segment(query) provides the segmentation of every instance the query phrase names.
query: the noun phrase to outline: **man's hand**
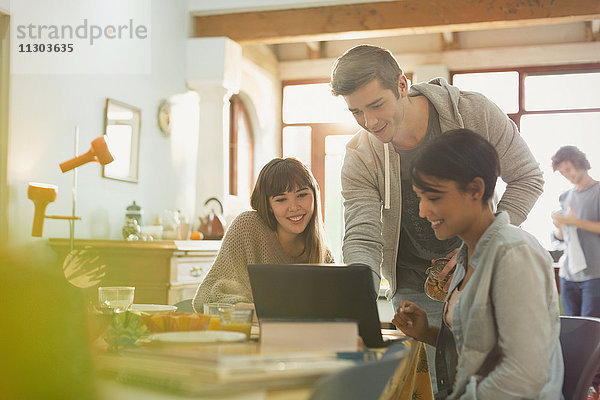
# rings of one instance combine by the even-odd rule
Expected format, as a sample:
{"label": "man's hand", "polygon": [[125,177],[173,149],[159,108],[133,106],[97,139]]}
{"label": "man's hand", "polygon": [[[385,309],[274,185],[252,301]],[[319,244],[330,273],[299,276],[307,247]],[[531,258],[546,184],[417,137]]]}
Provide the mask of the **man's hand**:
{"label": "man's hand", "polygon": [[554,237],[560,241],[564,240],[562,232],[563,224],[558,221],[556,217],[558,216],[562,216],[562,215],[558,210],[557,212],[553,212],[551,215],[553,225],[557,228],[556,229],[553,233]]}
{"label": "man's hand", "polygon": [[569,208],[569,213],[566,215],[556,212],[552,214],[553,223],[558,227],[557,224],[564,225],[576,225],[578,219],[572,207],[570,205]]}
{"label": "man's hand", "polygon": [[558,213],[553,213],[552,216],[552,221],[554,226],[559,230],[561,230],[563,226],[555,217],[555,215]]}
{"label": "man's hand", "polygon": [[457,254],[459,249],[457,248],[450,253],[445,257],[450,258],[450,260],[445,266],[440,273],[438,277],[438,281],[442,281],[450,274],[448,278],[447,282],[444,287],[444,292],[449,290],[453,274],[452,270],[456,267],[457,263]]}

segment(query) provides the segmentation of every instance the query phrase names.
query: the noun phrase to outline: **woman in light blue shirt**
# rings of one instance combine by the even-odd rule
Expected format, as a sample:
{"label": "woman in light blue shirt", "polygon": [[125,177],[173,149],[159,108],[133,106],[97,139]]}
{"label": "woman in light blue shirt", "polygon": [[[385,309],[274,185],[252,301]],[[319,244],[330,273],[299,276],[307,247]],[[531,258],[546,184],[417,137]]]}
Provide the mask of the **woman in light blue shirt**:
{"label": "woman in light blue shirt", "polygon": [[[448,399],[562,399],[563,362],[559,339],[560,325],[558,301],[551,259],[548,253],[532,235],[511,224],[505,211],[494,215],[490,205],[499,171],[498,155],[492,145],[470,130],[458,129],[445,134],[426,146],[414,160],[411,170],[415,191],[420,200],[420,216],[428,220],[439,240],[459,236],[463,241],[457,257],[458,263],[446,299],[441,330],[450,329],[454,337],[458,359],[453,389]],[[438,341],[440,327],[428,326],[426,312],[413,303],[406,301],[399,304],[393,323],[407,335],[429,344],[443,346]]]}

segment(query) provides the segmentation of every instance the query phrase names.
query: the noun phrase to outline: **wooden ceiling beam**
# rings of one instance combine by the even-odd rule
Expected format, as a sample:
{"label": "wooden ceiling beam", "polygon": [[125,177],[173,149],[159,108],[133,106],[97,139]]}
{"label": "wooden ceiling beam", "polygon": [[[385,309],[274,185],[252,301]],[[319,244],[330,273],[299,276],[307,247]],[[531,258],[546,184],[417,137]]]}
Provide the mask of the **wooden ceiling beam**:
{"label": "wooden ceiling beam", "polygon": [[193,15],[194,24],[193,37],[210,37],[225,36],[240,43],[277,43],[389,36],[416,33],[437,33],[447,31],[461,31],[592,20],[600,18],[600,1],[596,0],[405,0],[401,1],[366,3],[282,10],[277,10],[216,15]]}

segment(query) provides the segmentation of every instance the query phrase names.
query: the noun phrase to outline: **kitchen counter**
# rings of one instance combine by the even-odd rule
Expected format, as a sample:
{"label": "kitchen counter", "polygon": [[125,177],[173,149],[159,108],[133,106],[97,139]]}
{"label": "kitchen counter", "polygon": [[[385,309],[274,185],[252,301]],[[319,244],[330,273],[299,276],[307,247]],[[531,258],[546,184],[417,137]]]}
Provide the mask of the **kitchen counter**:
{"label": "kitchen counter", "polygon": [[173,304],[181,300],[191,298],[211,267],[221,245],[221,241],[212,240],[190,241],[140,241],[77,239],[74,244],[74,257],[67,258],[69,251],[69,239],[50,238],[48,244],[57,254],[63,269],[94,270],[104,274],[100,279],[99,286],[136,286],[135,303],[162,304]]}

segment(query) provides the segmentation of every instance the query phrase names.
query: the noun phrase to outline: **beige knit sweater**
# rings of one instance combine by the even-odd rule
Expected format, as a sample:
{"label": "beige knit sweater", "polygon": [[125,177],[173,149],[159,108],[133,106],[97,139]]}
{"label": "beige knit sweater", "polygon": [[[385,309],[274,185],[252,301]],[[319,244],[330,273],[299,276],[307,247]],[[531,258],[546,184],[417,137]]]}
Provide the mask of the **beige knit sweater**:
{"label": "beige knit sweater", "polygon": [[[243,302],[253,303],[253,298],[247,268],[248,264],[295,264],[308,262],[308,254],[303,254],[298,257],[291,257],[286,254],[279,243],[275,232],[271,230],[261,218],[256,211],[246,211],[237,216],[229,227],[223,239],[221,248],[209,272],[200,285],[193,300],[194,309],[198,312],[202,312],[204,303],[215,302],[234,303]],[[328,250],[325,262],[330,263],[335,261]]]}

